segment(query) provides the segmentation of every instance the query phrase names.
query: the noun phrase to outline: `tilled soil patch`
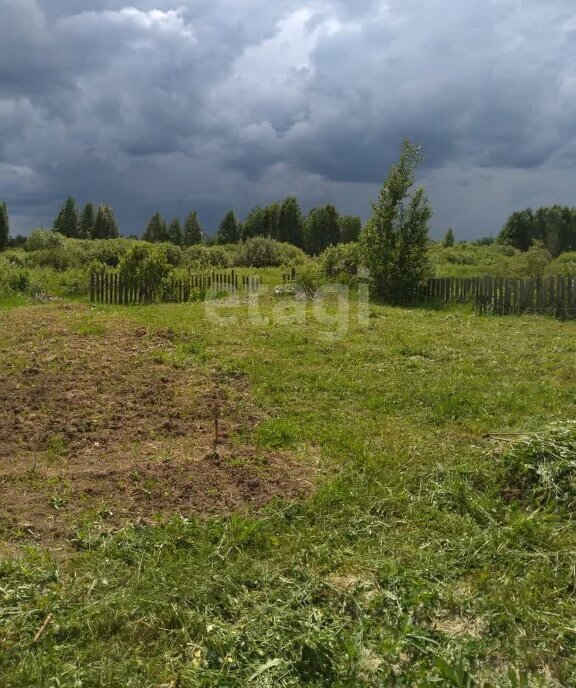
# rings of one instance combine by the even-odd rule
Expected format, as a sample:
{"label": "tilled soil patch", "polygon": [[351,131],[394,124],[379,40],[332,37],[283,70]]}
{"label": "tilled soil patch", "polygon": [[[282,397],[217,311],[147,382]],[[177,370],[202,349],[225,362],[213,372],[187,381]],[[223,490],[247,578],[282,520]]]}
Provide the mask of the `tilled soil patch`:
{"label": "tilled soil patch", "polygon": [[260,506],[273,497],[295,497],[310,490],[310,471],[288,454],[241,446],[232,440],[237,432],[255,427],[264,415],[251,403],[249,383],[243,375],[208,374],[192,362],[174,364],[180,340],[171,330],[149,331],[116,316],[105,315],[82,305],[54,305],[4,311],[0,316],[0,539],[27,538],[57,540],[69,537],[73,529],[96,522],[115,526],[134,520],[174,514],[215,513]]}

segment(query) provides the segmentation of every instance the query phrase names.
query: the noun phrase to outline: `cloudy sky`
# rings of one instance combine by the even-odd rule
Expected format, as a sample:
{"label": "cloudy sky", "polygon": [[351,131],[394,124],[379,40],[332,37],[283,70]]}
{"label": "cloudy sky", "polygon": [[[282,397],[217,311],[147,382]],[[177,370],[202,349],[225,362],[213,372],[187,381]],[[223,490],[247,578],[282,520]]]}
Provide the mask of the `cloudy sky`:
{"label": "cloudy sky", "polygon": [[205,228],[212,231],[229,207],[243,216],[253,205],[296,194],[305,210],[330,201],[341,211],[365,217],[405,136],[422,143],[427,159],[420,176],[435,209],[433,234],[439,236],[451,225],[461,239],[496,233],[509,213],[518,208],[556,203],[576,205],[576,12],[575,0],[289,0],[142,0],[130,5],[120,0],[0,0],[0,194],[9,204],[13,234],[49,224],[66,196],[113,205],[124,233],[140,233],[148,216],[157,209],[170,218],[198,208]]}

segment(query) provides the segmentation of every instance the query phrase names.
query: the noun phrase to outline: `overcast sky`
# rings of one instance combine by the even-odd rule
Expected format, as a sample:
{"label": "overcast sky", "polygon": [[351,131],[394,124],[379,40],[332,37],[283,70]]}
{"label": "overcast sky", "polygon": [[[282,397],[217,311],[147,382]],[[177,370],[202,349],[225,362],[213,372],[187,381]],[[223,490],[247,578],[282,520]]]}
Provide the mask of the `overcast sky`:
{"label": "overcast sky", "polygon": [[50,223],[66,196],[113,205],[124,234],[140,233],[149,215],[157,209],[169,218],[198,208],[204,227],[211,232],[229,207],[243,217],[251,207],[290,195],[297,195],[304,209],[331,202],[341,211],[366,217],[404,136],[423,144],[426,160],[420,176],[434,207],[433,235],[438,236],[452,225],[459,240],[496,233],[510,212],[524,207],[558,203],[576,205],[576,11],[574,0],[382,0],[143,0],[130,5],[114,0],[0,0],[0,197],[8,201],[13,234]]}

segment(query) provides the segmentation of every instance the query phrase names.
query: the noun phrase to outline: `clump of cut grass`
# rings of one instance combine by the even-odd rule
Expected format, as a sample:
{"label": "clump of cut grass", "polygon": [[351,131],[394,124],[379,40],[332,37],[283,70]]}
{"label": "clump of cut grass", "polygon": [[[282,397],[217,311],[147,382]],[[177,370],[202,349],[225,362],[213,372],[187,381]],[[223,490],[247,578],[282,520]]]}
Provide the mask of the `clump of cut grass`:
{"label": "clump of cut grass", "polygon": [[541,503],[557,502],[569,506],[576,505],[576,420],[552,423],[541,431],[524,437],[518,441],[506,452],[504,459],[511,487],[523,497],[531,498]]}

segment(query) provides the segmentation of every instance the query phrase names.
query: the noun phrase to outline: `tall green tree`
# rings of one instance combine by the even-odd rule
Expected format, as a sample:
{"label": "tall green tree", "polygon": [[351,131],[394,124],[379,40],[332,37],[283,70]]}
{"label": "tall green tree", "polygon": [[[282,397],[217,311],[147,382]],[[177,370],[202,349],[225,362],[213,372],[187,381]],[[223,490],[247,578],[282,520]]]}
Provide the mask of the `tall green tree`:
{"label": "tall green tree", "polygon": [[0,203],[0,251],[4,250],[8,247],[9,239],[9,217],[6,202],[4,201]]}
{"label": "tall green tree", "polygon": [[176,245],[180,246],[183,242],[183,232],[181,223],[178,217],[174,217],[171,221],[168,227],[167,232],[167,237],[168,241]]}
{"label": "tall green tree", "polygon": [[92,237],[94,239],[107,239],[116,238],[119,236],[119,232],[115,217],[111,207],[107,205],[100,205],[97,212],[93,228]]}
{"label": "tall green tree", "polygon": [[358,241],[362,226],[360,217],[358,216],[343,215],[338,218],[340,237],[340,243],[349,243]]}
{"label": "tall green tree", "polygon": [[515,212],[510,215],[500,233],[499,238],[499,242],[511,245],[519,250],[526,251],[530,248],[534,239],[541,238],[535,236],[535,221],[533,209],[529,208],[524,210]]}
{"label": "tall green tree", "polygon": [[304,229],[305,245],[305,251],[310,255],[317,255],[322,252],[324,244],[322,235],[323,227],[323,221],[321,209],[320,207],[311,209],[305,221]]}
{"label": "tall green tree", "polygon": [[143,236],[144,240],[152,243],[159,242],[167,241],[167,227],[165,222],[160,213],[156,211],[149,220]]}
{"label": "tall green tree", "polygon": [[334,206],[330,204],[323,207],[324,225],[324,239],[326,246],[335,245],[340,242],[340,229],[338,212]]}
{"label": "tall green tree", "polygon": [[225,216],[220,224],[219,230],[216,235],[216,243],[221,244],[238,243],[240,239],[240,226],[234,212],[231,209]]}
{"label": "tall green tree", "polygon": [[305,223],[304,231],[306,252],[312,255],[317,255],[323,252],[328,246],[337,244],[340,240],[340,231],[339,220],[337,212],[332,204],[312,209]]}
{"label": "tall green tree", "polygon": [[79,219],[75,199],[69,196],[61,208],[53,224],[53,230],[67,237],[79,237]]}
{"label": "tall green tree", "polygon": [[274,201],[265,208],[265,217],[266,235],[278,241],[280,232],[279,225],[280,227],[280,219],[281,203],[278,201]]}
{"label": "tall green tree", "polygon": [[360,243],[363,265],[368,269],[376,294],[383,299],[395,302],[408,298],[410,291],[427,277],[429,269],[427,255],[428,233],[432,210],[422,187],[414,188],[415,171],[421,160],[421,147],[405,139],[402,146],[399,160],[391,169],[380,191],[378,201],[372,205],[373,214],[361,233]]}
{"label": "tall green tree", "polygon": [[188,215],[185,222],[183,233],[183,246],[189,246],[201,243],[203,235],[203,231],[199,220],[197,211],[193,210]]}
{"label": "tall green tree", "polygon": [[449,228],[445,234],[443,240],[442,239],[442,244],[444,248],[448,248],[454,246],[455,242],[455,238],[454,233],[452,228]]}
{"label": "tall green tree", "polygon": [[289,243],[299,247],[303,247],[303,226],[304,222],[301,210],[296,197],[288,197],[282,203],[279,215],[277,240]]}
{"label": "tall green tree", "polygon": [[92,236],[95,220],[95,211],[93,203],[89,202],[84,207],[80,216],[78,236],[81,238],[88,239]]}
{"label": "tall green tree", "polygon": [[251,210],[242,223],[241,239],[244,240],[258,236],[265,236],[268,234],[267,219],[267,211],[258,205]]}

